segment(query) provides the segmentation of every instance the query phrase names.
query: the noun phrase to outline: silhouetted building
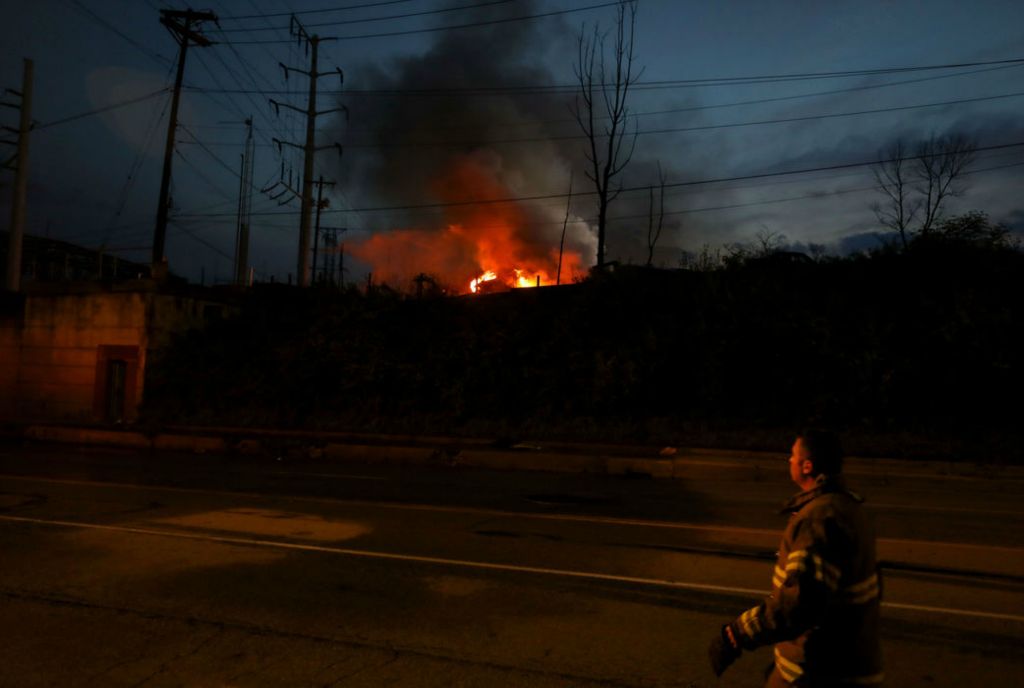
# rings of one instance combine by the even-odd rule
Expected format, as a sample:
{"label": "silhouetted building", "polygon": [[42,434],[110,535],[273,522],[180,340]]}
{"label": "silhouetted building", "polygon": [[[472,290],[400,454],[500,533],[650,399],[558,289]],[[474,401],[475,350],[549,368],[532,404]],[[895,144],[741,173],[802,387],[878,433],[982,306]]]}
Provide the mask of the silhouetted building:
{"label": "silhouetted building", "polygon": [[[150,265],[122,259],[117,256],[81,246],[65,241],[30,235],[24,235],[22,249],[22,284],[33,282],[55,282],[93,280],[104,280],[117,281],[143,279],[150,276]],[[6,271],[9,236],[7,232],[0,232],[0,271]]]}

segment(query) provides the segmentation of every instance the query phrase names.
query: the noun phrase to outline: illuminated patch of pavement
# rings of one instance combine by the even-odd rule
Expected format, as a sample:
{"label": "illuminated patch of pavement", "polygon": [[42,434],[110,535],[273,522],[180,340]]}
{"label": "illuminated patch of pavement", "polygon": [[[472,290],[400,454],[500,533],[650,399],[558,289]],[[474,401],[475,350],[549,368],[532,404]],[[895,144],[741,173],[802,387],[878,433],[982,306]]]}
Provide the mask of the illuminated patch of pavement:
{"label": "illuminated patch of pavement", "polygon": [[329,519],[319,515],[289,512],[271,509],[236,508],[216,510],[158,519],[157,523],[182,527],[223,532],[330,542],[351,540],[372,532],[373,528],[361,522]]}
{"label": "illuminated patch of pavement", "polygon": [[46,502],[47,498],[43,495],[16,493],[0,493],[0,511],[12,511],[20,508],[37,505]]}
{"label": "illuminated patch of pavement", "polygon": [[526,500],[537,504],[551,506],[605,506],[614,504],[615,501],[607,497],[588,495],[555,493],[553,494],[543,494],[529,495],[525,497]]}

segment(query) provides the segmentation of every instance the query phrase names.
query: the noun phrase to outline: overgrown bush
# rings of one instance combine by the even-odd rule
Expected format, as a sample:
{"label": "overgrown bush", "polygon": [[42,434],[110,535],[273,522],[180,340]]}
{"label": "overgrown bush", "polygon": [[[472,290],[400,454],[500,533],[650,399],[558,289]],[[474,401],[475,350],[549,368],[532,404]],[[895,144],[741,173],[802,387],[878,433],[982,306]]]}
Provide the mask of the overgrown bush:
{"label": "overgrown bush", "polygon": [[252,289],[239,316],[184,335],[164,351],[154,353],[147,376],[144,414],[150,421],[436,433],[477,432],[539,435],[667,442],[683,439],[694,428],[760,432],[814,421],[882,436],[906,433],[971,443],[979,438],[1016,437],[1014,400],[1021,389],[1023,257],[1018,251],[932,243],[926,249],[807,263],[761,261],[710,271],[624,269],[575,285],[468,297],[414,299],[384,289],[371,293],[277,287]]}

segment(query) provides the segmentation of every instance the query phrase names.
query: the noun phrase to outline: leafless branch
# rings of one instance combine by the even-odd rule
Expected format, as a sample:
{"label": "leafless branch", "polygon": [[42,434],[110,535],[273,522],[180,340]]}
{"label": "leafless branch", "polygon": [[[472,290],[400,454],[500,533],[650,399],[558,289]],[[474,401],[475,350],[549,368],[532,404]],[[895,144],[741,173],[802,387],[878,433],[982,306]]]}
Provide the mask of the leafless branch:
{"label": "leafless branch", "polygon": [[[637,135],[635,125],[630,135],[628,100],[630,89],[642,72],[635,71],[634,58],[636,0],[620,0],[617,6],[614,32],[602,32],[597,24],[589,33],[583,26],[578,34],[576,62],[573,67],[579,90],[572,107],[574,117],[586,138],[586,176],[594,185],[598,198],[598,233],[597,266],[604,264],[608,204],[622,191],[618,178],[629,162],[635,150]],[[598,119],[606,121],[601,131],[597,131],[595,123]],[[605,47],[609,37],[613,40],[610,50]],[[606,138],[604,145],[597,145],[600,138]]]}
{"label": "leafless branch", "polygon": [[904,140],[899,140],[880,151],[880,160],[873,169],[877,189],[883,195],[883,201],[874,203],[872,207],[880,224],[899,234],[903,247],[907,249],[911,235],[926,235],[942,220],[945,201],[965,193],[962,178],[974,160],[975,142],[964,136],[955,134],[938,137],[932,136],[913,147],[913,154]]}

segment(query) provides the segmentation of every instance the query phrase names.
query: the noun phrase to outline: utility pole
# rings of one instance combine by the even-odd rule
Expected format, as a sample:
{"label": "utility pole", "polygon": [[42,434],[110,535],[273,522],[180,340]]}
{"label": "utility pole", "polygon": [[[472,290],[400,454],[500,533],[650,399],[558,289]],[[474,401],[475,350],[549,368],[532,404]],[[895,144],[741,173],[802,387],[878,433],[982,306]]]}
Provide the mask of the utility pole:
{"label": "utility pole", "polygon": [[324,244],[324,266],[322,272],[326,281],[333,285],[335,284],[335,256],[337,244],[337,234],[334,227],[325,227],[322,229]]}
{"label": "utility pole", "polygon": [[251,208],[252,200],[252,184],[254,157],[253,124],[251,117],[244,121],[247,126],[247,137],[244,152],[242,156],[242,167],[240,177],[240,184],[236,238],[235,267],[235,283],[239,286],[246,286],[249,280],[248,253]]}
{"label": "utility pole", "polygon": [[313,205],[313,169],[315,152],[327,148],[337,148],[340,157],[342,150],[341,145],[337,143],[319,147],[315,146],[315,122],[319,115],[340,111],[349,112],[344,106],[321,111],[316,111],[317,83],[320,77],[337,74],[343,83],[343,74],[339,67],[333,72],[318,72],[318,46],[324,40],[337,40],[333,38],[322,38],[317,35],[309,35],[297,18],[293,14],[290,25],[290,33],[301,43],[305,43],[311,56],[309,71],[280,64],[287,80],[290,71],[294,71],[308,76],[310,81],[307,108],[303,110],[294,106],[271,99],[270,101],[277,111],[284,107],[306,115],[306,136],[304,145],[274,139],[280,151],[284,145],[302,149],[304,153],[304,166],[302,187],[297,270],[299,286],[309,286],[309,259],[310,227]]}
{"label": "utility pole", "polygon": [[329,199],[323,199],[323,188],[325,185],[334,186],[336,182],[325,182],[322,175],[315,183],[318,188],[318,196],[316,206],[316,214],[313,247],[312,272],[312,282],[316,283],[318,242],[320,233],[320,222],[322,209],[329,207]]}
{"label": "utility pole", "polygon": [[194,25],[204,21],[218,22],[217,16],[211,12],[187,10],[161,10],[160,22],[174,35],[180,47],[175,84],[172,99],[165,151],[152,253],[152,271],[155,278],[163,278],[166,273],[166,262],[164,253],[169,203],[168,199],[177,122],[177,116],[188,44],[193,42],[202,47],[208,47],[213,43],[193,29]]}
{"label": "utility pole", "polygon": [[[33,77],[33,61],[25,58],[21,92],[11,89],[6,90],[8,94],[20,97],[21,101],[20,105],[6,103],[2,105],[20,109],[17,145],[17,151],[14,157],[6,162],[5,167],[16,162],[8,253],[6,288],[13,292],[19,291],[21,284],[22,255],[28,176],[29,133],[32,125],[31,116]],[[12,128],[4,127],[5,130],[13,132]]]}
{"label": "utility pole", "polygon": [[322,227],[321,231],[324,241],[324,265],[323,272],[333,285],[335,282],[335,266],[336,262],[335,257],[338,257],[340,272],[343,272],[343,245],[339,243],[338,239],[339,235],[347,231],[347,228],[341,227]]}

